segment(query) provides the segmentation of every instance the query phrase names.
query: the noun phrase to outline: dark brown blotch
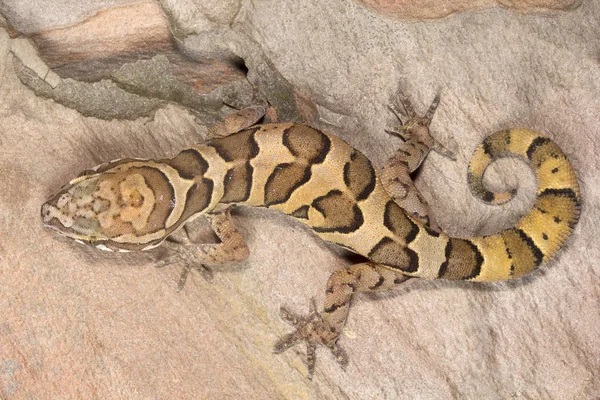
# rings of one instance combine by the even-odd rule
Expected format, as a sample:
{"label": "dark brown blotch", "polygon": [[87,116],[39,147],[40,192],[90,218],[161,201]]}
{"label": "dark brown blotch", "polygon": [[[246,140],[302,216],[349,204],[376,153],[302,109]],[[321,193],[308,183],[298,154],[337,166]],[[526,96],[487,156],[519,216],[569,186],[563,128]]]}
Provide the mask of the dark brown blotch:
{"label": "dark brown blotch", "polygon": [[403,239],[408,244],[414,240],[419,232],[419,227],[407,217],[403,210],[393,201],[388,201],[385,208],[384,217],[384,225],[397,236]]}
{"label": "dark brown blotch", "polygon": [[170,166],[176,169],[181,177],[185,179],[191,180],[196,177],[203,176],[208,169],[208,163],[196,149],[188,149],[181,152],[175,157],[167,162]]}
{"label": "dark brown blotch", "polygon": [[438,237],[440,236],[440,232],[437,231],[432,229],[430,226],[430,220],[429,216],[426,216],[427,224],[423,226],[429,235],[434,237]]}
{"label": "dark brown blotch", "polygon": [[550,213],[553,215],[555,223],[559,224],[566,222],[570,229],[574,228],[579,219],[581,206],[579,201],[579,197],[574,190],[567,188],[561,189],[547,189],[542,192],[536,200],[535,207],[543,213]]}
{"label": "dark brown blotch", "polygon": [[355,231],[363,224],[364,220],[362,212],[354,200],[339,190],[332,190],[324,196],[319,197],[313,201],[312,206],[323,215],[324,221],[321,225],[312,227],[317,232],[330,232],[349,233]]}
{"label": "dark brown blotch", "polygon": [[283,203],[289,199],[294,191],[310,180],[311,174],[310,167],[300,163],[282,163],[275,167],[274,171],[269,177],[265,185],[265,199],[264,201],[266,206]]}
{"label": "dark brown blotch", "polygon": [[547,138],[543,137],[539,137],[533,140],[527,151],[527,155],[532,164],[538,167],[539,169],[546,159],[553,158],[557,159],[560,158],[564,158],[562,151],[556,143]]}
{"label": "dark brown blotch", "polygon": [[258,127],[254,127],[229,136],[211,141],[205,144],[212,147],[213,147],[222,158],[227,162],[238,160],[250,160],[258,155],[259,149],[254,137],[255,132],[260,128]]}
{"label": "dark brown blotch", "polygon": [[361,153],[356,150],[354,150],[349,161],[344,165],[344,181],[349,190],[355,195],[357,201],[363,200],[367,198],[375,188],[376,180],[375,172],[370,161]]}
{"label": "dark brown blotch", "polygon": [[499,157],[506,152],[507,147],[510,145],[511,139],[511,135],[510,130],[505,130],[500,133],[492,135],[485,138],[482,144],[484,152],[488,155],[493,159]]}
{"label": "dark brown blotch", "polygon": [[374,283],[371,287],[368,288],[371,290],[376,290],[382,286],[385,282],[385,281],[384,277],[380,274],[378,276],[378,281]]}
{"label": "dark brown blotch", "polygon": [[286,129],[283,135],[283,143],[290,151],[295,156],[305,160],[311,164],[315,164],[322,163],[330,150],[331,142],[329,138],[322,132],[306,125],[302,124],[293,124],[290,128]]}
{"label": "dark brown blotch", "polygon": [[246,201],[250,195],[252,184],[253,168],[248,161],[247,163],[237,165],[229,170],[228,171],[224,179],[224,194],[220,202],[223,203],[234,203]]}
{"label": "dark brown blotch", "polygon": [[202,179],[191,186],[186,195],[186,201],[185,208],[178,222],[177,226],[184,222],[193,215],[206,209],[211,203],[214,184],[212,180],[208,179]]}
{"label": "dark brown blotch", "polygon": [[419,265],[419,259],[417,254],[411,249],[396,242],[392,239],[388,237],[384,237],[369,253],[368,258],[373,261],[405,272],[412,273],[417,272]]}
{"label": "dark brown blotch", "polygon": [[470,172],[468,172],[467,175],[468,184],[470,189],[475,196],[480,199],[487,202],[491,202],[494,198],[494,194],[486,189],[483,185],[482,176],[477,176]]}
{"label": "dark brown blotch", "polygon": [[511,141],[511,130],[509,129],[504,131],[503,132],[503,137],[505,146],[507,147],[510,145]]}
{"label": "dark brown blotch", "polygon": [[296,218],[303,219],[308,219],[308,212],[310,208],[308,205],[304,205],[293,211],[290,215]]}
{"label": "dark brown blotch", "polygon": [[443,279],[458,280],[467,280],[475,278],[479,275],[483,261],[483,257],[477,246],[468,240],[453,238],[449,238],[445,251],[446,260],[441,265],[438,277]]}

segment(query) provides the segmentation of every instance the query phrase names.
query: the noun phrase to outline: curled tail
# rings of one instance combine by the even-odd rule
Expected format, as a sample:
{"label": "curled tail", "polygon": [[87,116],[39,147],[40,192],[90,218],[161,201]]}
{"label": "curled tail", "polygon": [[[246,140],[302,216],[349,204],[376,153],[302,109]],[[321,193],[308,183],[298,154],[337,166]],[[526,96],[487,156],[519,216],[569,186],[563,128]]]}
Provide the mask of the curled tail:
{"label": "curled tail", "polygon": [[548,138],[534,131],[523,129],[513,129],[498,132],[488,137],[484,141],[475,151],[468,170],[468,181],[472,192],[483,201],[494,204],[501,204],[511,199],[516,191],[497,193],[490,192],[483,186],[482,177],[488,165],[496,159],[505,156],[520,156],[529,162],[535,173],[537,181],[537,197],[533,208],[512,227],[494,235],[465,239],[449,239],[446,251],[446,260],[439,272],[439,277],[449,279],[466,279],[480,281],[493,281],[517,278],[530,272],[552,257],[569,237],[578,221],[580,213],[580,195],[578,183],[573,167],[557,144]]}

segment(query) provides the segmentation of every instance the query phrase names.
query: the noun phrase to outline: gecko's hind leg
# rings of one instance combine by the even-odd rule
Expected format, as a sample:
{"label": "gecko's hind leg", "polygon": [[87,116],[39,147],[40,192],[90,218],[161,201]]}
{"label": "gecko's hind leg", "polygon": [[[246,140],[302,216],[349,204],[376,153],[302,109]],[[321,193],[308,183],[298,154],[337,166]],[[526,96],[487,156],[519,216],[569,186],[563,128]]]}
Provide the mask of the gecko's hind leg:
{"label": "gecko's hind leg", "polygon": [[226,116],[223,121],[218,123],[208,130],[207,140],[215,139],[231,135],[247,128],[255,124],[265,115],[266,111],[265,106],[257,105],[242,109]]}
{"label": "gecko's hind leg", "polygon": [[410,278],[381,265],[371,262],[353,265],[349,268],[332,273],[328,281],[323,310],[320,314],[312,300],[310,311],[306,317],[295,314],[282,307],[280,311],[281,317],[294,326],[296,330],[280,339],[274,347],[274,353],[280,353],[301,342],[306,342],[307,352],[308,379],[312,379],[315,367],[317,346],[324,346],[330,349],[338,362],[343,367],[347,366],[348,358],[345,352],[337,343],[348,316],[351,298],[354,293],[390,290]]}
{"label": "gecko's hind leg", "polygon": [[433,218],[429,205],[416,188],[410,176],[421,164],[430,151],[432,149],[449,158],[456,159],[454,153],[442,146],[430,133],[429,126],[441,99],[438,93],[424,116],[418,116],[406,98],[399,94],[397,102],[389,106],[399,120],[401,121],[400,105],[402,105],[408,118],[405,123],[398,127],[385,131],[390,134],[401,138],[404,142],[396,152],[383,167],[381,173],[381,180],[385,189],[395,202],[404,209],[412,216],[420,220],[435,230],[440,230]]}
{"label": "gecko's hind leg", "polygon": [[212,228],[220,240],[220,243],[198,244],[191,242],[187,236],[187,231],[185,227],[183,234],[173,238],[177,241],[168,241],[162,242],[173,254],[157,262],[155,266],[159,268],[174,263],[181,263],[184,267],[178,286],[178,291],[182,290],[190,271],[194,269],[198,270],[205,279],[210,280],[212,277],[212,272],[206,265],[216,265],[225,264],[246,259],[249,255],[249,249],[241,234],[237,230],[231,220],[230,211],[231,207],[219,213],[209,216]]}

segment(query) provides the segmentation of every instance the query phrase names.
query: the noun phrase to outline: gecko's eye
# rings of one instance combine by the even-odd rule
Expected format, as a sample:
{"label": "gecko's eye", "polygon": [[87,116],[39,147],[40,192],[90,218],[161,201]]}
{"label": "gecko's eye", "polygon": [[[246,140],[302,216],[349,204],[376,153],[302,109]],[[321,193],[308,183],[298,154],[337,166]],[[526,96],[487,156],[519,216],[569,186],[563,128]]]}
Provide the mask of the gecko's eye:
{"label": "gecko's eye", "polygon": [[76,177],[80,178],[83,177],[87,177],[98,173],[94,170],[88,169],[83,171]]}

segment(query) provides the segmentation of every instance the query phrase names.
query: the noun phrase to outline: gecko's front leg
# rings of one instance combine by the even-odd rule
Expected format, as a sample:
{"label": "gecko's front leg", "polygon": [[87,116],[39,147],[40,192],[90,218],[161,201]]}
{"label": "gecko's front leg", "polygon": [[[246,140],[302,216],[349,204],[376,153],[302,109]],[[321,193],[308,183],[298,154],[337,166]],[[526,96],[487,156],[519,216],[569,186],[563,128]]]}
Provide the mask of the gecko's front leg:
{"label": "gecko's front leg", "polygon": [[185,227],[179,236],[170,241],[167,240],[163,243],[173,254],[158,261],[155,266],[159,268],[170,264],[179,263],[183,264],[184,269],[180,278],[177,290],[182,290],[185,284],[187,277],[192,269],[198,270],[205,279],[209,280],[213,277],[211,271],[206,265],[218,265],[245,260],[249,255],[249,249],[244,239],[232,222],[230,212],[231,206],[224,211],[208,216],[210,220],[212,228],[220,240],[220,243],[198,244],[191,242],[187,236],[187,231]]}

